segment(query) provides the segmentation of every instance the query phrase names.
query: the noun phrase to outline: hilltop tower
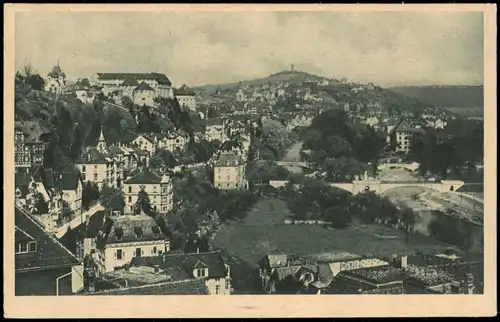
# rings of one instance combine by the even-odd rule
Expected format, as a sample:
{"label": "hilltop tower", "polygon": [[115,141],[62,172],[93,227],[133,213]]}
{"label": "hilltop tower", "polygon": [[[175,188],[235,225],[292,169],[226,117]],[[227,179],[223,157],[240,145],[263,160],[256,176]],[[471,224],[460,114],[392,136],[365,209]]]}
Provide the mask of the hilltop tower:
{"label": "hilltop tower", "polygon": [[295,72],[294,66],[295,65],[291,64],[291,72]]}

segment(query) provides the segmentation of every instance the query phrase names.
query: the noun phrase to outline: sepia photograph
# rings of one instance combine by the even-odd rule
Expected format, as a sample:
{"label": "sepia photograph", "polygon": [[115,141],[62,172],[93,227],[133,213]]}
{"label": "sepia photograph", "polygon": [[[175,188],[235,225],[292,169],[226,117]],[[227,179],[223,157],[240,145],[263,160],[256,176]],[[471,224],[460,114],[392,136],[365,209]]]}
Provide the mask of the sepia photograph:
{"label": "sepia photograph", "polygon": [[485,287],[496,280],[495,236],[486,236],[485,225],[496,224],[495,200],[486,207],[486,180],[496,180],[496,166],[484,156],[496,136],[496,127],[486,130],[487,109],[485,74],[497,67],[485,67],[485,5],[474,10],[404,11],[318,10],[278,9],[245,10],[243,5],[233,5],[237,10],[168,9],[164,10],[98,10],[99,5],[81,5],[82,10],[29,8],[11,13],[10,74],[4,76],[11,89],[4,122],[12,133],[3,142],[12,147],[11,168],[3,168],[12,181],[4,193],[8,232],[4,260],[12,265],[11,290],[16,301],[41,298],[70,299],[71,303],[102,298],[126,309],[136,299],[120,303],[120,296],[174,296],[193,295],[227,296],[254,295],[264,303],[288,294],[287,303],[308,295],[322,303],[356,295],[399,295],[405,298],[412,295],[459,295],[467,297],[486,295]]}

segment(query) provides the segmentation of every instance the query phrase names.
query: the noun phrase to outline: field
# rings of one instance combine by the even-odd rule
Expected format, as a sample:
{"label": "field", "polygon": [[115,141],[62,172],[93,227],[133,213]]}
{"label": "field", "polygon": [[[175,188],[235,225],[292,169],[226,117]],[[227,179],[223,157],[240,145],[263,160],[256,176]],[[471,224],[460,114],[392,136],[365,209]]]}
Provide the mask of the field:
{"label": "field", "polygon": [[[426,253],[443,251],[450,246],[420,235],[411,235],[406,246],[404,232],[391,228],[379,225],[354,225],[344,230],[335,230],[316,225],[286,225],[282,222],[288,215],[288,210],[282,200],[272,199],[262,199],[245,219],[238,222],[233,222],[222,229],[215,238],[214,245],[224,249],[233,254],[254,263],[269,253],[276,252],[281,252],[298,255],[315,254],[329,252],[344,251],[361,255],[367,255],[371,254],[383,257],[388,257],[398,252],[408,251],[408,253],[422,252]],[[376,236],[398,236],[394,239],[382,239]]]}

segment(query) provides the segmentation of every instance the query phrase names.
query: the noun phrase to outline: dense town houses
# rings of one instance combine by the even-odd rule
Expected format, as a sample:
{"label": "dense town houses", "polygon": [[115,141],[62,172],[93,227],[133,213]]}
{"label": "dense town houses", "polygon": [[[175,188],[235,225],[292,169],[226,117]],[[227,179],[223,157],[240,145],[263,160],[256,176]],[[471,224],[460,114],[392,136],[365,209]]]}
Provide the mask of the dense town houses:
{"label": "dense town houses", "polygon": [[173,207],[172,188],[172,182],[169,176],[165,174],[161,176],[145,166],[141,171],[130,178],[124,181],[123,190],[125,198],[125,207],[126,211],[131,213],[134,212],[139,192],[144,191],[147,193],[153,210],[165,214],[169,212]]}
{"label": "dense town houses", "polygon": [[19,296],[26,295],[69,295],[78,293],[82,291],[84,286],[83,265],[81,261],[66,248],[55,238],[48,233],[35,217],[18,207],[15,208],[15,294]]}

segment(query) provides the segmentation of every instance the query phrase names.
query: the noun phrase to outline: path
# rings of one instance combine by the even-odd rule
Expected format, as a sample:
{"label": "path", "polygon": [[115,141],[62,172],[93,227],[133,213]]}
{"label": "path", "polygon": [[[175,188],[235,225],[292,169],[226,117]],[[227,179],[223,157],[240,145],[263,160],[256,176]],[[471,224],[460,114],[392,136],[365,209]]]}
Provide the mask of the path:
{"label": "path", "polygon": [[67,232],[68,226],[72,229],[76,228],[77,227],[85,221],[87,217],[89,218],[91,217],[96,213],[101,210],[104,210],[104,207],[98,203],[85,212],[80,215],[78,215],[68,223],[65,224],[58,228],[57,229],[55,234],[58,239],[60,239]]}

